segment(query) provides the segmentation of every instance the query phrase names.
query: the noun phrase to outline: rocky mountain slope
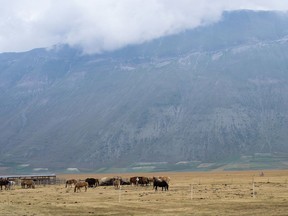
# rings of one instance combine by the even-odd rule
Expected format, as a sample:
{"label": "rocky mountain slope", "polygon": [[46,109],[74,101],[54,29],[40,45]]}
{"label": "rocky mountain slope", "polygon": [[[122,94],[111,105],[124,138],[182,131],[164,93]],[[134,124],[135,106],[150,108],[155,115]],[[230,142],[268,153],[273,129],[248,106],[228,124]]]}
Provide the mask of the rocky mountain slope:
{"label": "rocky mountain slope", "polygon": [[128,167],[134,164],[166,163],[171,164],[194,162],[200,163],[210,163],[226,160],[236,160],[242,157],[258,154],[270,155],[279,152],[288,154],[288,82],[288,15],[282,13],[243,11],[224,14],[220,22],[138,45],[134,45],[112,52],[94,55],[83,55],[79,50],[62,45],[49,50],[37,49],[22,53],[0,53],[0,158],[3,167],[18,164],[28,164],[31,168],[44,167],[51,170],[72,167],[95,170],[105,167]]}

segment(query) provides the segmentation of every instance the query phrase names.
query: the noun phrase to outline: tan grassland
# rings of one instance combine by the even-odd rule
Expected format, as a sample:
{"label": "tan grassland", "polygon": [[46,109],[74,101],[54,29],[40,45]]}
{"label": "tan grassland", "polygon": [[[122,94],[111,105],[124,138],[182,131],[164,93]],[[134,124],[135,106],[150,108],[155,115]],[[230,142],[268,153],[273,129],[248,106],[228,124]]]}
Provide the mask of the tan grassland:
{"label": "tan grassland", "polygon": [[138,186],[122,186],[120,190],[116,190],[111,186],[102,186],[95,188],[88,188],[87,192],[83,191],[74,193],[73,188],[65,188],[64,183],[55,185],[36,185],[36,189],[22,189],[19,185],[14,188],[16,189],[0,191],[0,215],[20,215],[24,216],[59,215],[127,215],[220,215],[288,215],[288,170],[272,170],[270,171],[264,171],[264,177],[259,176],[259,171],[209,172],[181,172],[159,173],[101,174],[88,174],[70,175],[58,174],[57,178],[65,180],[70,178],[83,179],[88,177],[92,177],[96,178],[116,176],[126,177],[139,176],[170,176],[171,179],[169,191],[154,191],[151,186],[146,187]]}

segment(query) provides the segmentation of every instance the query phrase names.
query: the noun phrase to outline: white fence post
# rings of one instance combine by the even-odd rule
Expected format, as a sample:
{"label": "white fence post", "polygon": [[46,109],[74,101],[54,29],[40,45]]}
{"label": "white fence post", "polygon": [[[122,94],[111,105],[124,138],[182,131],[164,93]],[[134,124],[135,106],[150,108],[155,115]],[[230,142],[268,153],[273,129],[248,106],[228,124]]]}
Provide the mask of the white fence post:
{"label": "white fence post", "polygon": [[121,201],[121,187],[122,189],[121,184],[119,188],[118,200],[119,204]]}
{"label": "white fence post", "polygon": [[192,201],[193,197],[193,184],[190,184],[190,198]]}

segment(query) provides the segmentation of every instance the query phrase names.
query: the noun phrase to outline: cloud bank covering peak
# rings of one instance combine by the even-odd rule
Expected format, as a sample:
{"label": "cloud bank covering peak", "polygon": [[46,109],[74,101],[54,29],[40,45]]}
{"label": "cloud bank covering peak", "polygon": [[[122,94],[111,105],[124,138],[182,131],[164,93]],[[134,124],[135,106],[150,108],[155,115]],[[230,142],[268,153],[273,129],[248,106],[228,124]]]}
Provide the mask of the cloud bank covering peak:
{"label": "cloud bank covering peak", "polygon": [[239,0],[235,1],[227,0],[143,0],[43,0],[0,0],[0,52],[18,52],[40,47],[50,47],[57,44],[67,44],[74,46],[81,47],[85,53],[97,53],[108,50],[118,49],[127,45],[140,43],[163,36],[180,32],[189,29],[219,21],[223,11],[229,11],[245,9],[254,10],[269,10],[288,11],[288,1],[280,0]]}

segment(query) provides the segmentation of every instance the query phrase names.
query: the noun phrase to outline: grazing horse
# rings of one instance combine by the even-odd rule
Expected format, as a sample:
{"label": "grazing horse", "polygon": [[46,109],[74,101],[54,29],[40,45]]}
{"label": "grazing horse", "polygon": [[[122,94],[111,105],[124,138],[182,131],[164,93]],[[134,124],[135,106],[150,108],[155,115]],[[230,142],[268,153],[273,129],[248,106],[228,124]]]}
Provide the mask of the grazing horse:
{"label": "grazing horse", "polygon": [[31,188],[35,189],[35,182],[31,179],[23,179],[21,182],[21,187],[24,188]]}
{"label": "grazing horse", "polygon": [[66,183],[65,187],[66,189],[69,184],[71,188],[73,183],[75,186],[77,182],[77,180],[73,179],[69,179],[71,180],[67,180]]}
{"label": "grazing horse", "polygon": [[157,187],[162,187],[162,192],[164,187],[165,191],[168,190],[169,186],[167,182],[166,181],[159,178],[154,178],[153,185],[153,189],[154,187],[156,192],[157,191]]}
{"label": "grazing horse", "polygon": [[116,189],[120,189],[121,185],[121,180],[119,179],[115,179],[113,182],[113,184],[115,188]]}
{"label": "grazing horse", "polygon": [[81,191],[81,188],[84,187],[85,187],[85,193],[87,191],[88,183],[86,182],[77,182],[75,185],[74,192],[79,191]]}
{"label": "grazing horse", "polygon": [[9,181],[6,179],[1,178],[0,181],[1,191],[3,188],[1,187],[5,186],[5,189],[8,189],[9,185]]}
{"label": "grazing horse", "polygon": [[99,184],[99,180],[94,178],[86,178],[85,182],[89,183],[88,184],[88,187],[93,188],[98,186]]}

